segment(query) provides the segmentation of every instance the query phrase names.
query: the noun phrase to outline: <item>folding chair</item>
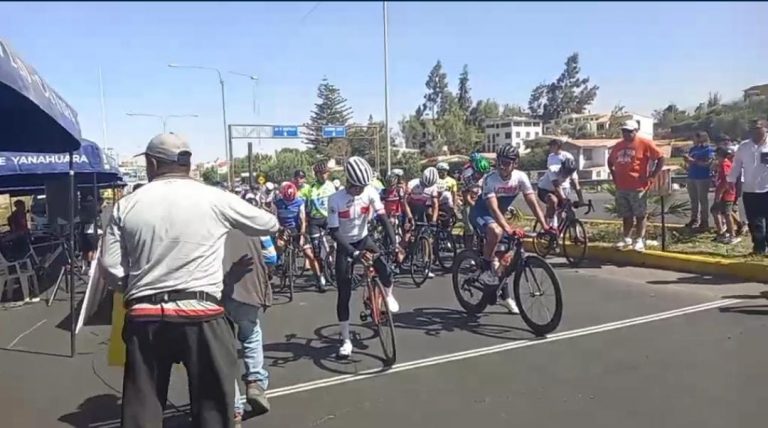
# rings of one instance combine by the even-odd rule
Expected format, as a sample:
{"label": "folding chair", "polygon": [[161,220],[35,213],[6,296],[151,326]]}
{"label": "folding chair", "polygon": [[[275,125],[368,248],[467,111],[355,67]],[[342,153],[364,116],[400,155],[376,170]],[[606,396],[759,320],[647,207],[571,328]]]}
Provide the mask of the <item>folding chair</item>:
{"label": "folding chair", "polygon": [[[8,262],[0,252],[0,297],[5,289],[6,299],[10,302],[13,290],[17,286],[16,281],[21,288],[23,297],[21,304],[39,301],[39,289],[36,274],[28,257],[14,262]],[[33,287],[34,297],[30,299],[29,290],[30,278]]]}

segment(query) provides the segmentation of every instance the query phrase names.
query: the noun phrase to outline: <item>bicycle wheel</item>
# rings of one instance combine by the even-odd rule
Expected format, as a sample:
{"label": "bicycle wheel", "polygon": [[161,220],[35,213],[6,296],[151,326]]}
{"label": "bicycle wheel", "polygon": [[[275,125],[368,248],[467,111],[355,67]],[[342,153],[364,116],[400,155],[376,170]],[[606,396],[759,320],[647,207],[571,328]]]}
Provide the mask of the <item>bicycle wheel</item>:
{"label": "bicycle wheel", "polygon": [[396,360],[396,344],[394,322],[391,312],[385,297],[386,296],[384,288],[376,277],[371,280],[371,318],[373,321],[374,327],[379,338],[384,356],[385,363],[389,366],[393,365]]}
{"label": "bicycle wheel", "polygon": [[299,278],[303,277],[308,270],[303,252],[304,251],[298,250],[298,251],[294,249],[295,257],[294,255],[295,260],[295,264],[293,269],[293,273],[295,278]]}
{"label": "bicycle wheel", "polygon": [[427,280],[430,272],[432,259],[431,248],[432,246],[427,236],[422,235],[417,238],[416,241],[412,244],[410,266],[410,274],[413,281],[416,286],[419,287]]}
{"label": "bicycle wheel", "polygon": [[536,220],[533,227],[532,232],[537,235],[533,239],[533,244],[534,252],[538,255],[545,258],[553,252],[556,248],[557,244],[557,240],[548,235],[538,235],[543,229],[540,223]]}
{"label": "bicycle wheel", "polygon": [[456,244],[454,237],[451,232],[444,230],[439,230],[435,238],[435,250],[438,263],[444,270],[451,271],[456,254],[457,251]]}
{"label": "bicycle wheel", "polygon": [[288,281],[289,302],[293,300],[294,296],[294,290],[296,270],[297,265],[296,254],[296,250],[291,250],[289,256],[290,257],[289,262],[288,276],[287,283]]}
{"label": "bicycle wheel", "polygon": [[481,270],[481,259],[480,255],[477,251],[470,249],[466,249],[458,254],[453,264],[452,277],[453,290],[460,305],[464,310],[471,314],[477,314],[482,312],[488,305],[484,296],[485,292],[485,287],[478,280]]}
{"label": "bicycle wheel", "polygon": [[588,236],[584,225],[579,219],[573,219],[568,224],[563,233],[562,243],[564,256],[568,262],[573,267],[577,267],[586,257],[588,249]]}
{"label": "bicycle wheel", "polygon": [[277,282],[272,284],[273,293],[280,293],[286,288],[287,284],[288,271],[290,270],[288,262],[289,255],[290,249],[286,248],[280,256],[280,260],[279,265],[276,266],[275,272],[278,278]]}
{"label": "bicycle wheel", "polygon": [[[560,282],[552,267],[540,256],[530,254],[525,257],[520,267],[516,270],[513,283],[513,293],[519,309],[521,318],[536,336],[544,336],[555,330],[559,325],[562,316],[563,306]],[[547,306],[543,306],[545,300],[552,301],[555,307],[550,310]],[[550,285],[548,287],[544,282],[545,278]],[[525,279],[525,285],[521,284]]]}

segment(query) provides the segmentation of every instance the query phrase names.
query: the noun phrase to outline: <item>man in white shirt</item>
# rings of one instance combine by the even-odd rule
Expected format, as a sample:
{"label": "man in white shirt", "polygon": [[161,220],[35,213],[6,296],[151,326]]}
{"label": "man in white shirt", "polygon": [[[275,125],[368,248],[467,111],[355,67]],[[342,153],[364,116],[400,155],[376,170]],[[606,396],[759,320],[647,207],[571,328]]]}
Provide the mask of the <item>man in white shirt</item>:
{"label": "man in white shirt", "polygon": [[766,234],[766,222],[768,218],[768,143],[767,139],[768,121],[764,120],[753,120],[750,125],[751,138],[741,143],[735,153],[731,172],[727,178],[728,182],[734,184],[743,176],[742,191],[742,199],[747,220],[752,237],[754,254],[764,256],[768,254],[768,238]]}
{"label": "man in white shirt", "polygon": [[139,192],[132,193],[117,202],[106,230],[103,265],[112,277],[124,285],[126,314],[123,336],[126,346],[126,359],[123,384],[122,428],[158,427],[162,423],[171,368],[174,363],[181,362],[187,370],[191,401],[192,427],[230,428],[234,426],[234,405],[237,356],[233,331],[221,304],[224,272],[223,263],[225,238],[230,230],[236,229],[249,236],[262,236],[277,232],[278,222],[274,216],[251,205],[234,194],[209,186],[190,178],[191,152],[187,141],[175,134],[160,134],[150,141],[145,152],[149,183]]}

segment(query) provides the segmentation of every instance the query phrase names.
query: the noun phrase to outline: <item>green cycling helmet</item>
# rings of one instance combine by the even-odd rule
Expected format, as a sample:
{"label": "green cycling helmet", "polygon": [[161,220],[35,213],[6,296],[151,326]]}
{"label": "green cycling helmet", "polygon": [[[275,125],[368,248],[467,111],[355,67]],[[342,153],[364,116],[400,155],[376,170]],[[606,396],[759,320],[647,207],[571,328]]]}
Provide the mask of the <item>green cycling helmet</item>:
{"label": "green cycling helmet", "polygon": [[484,174],[490,172],[491,168],[491,164],[487,158],[481,156],[474,160],[473,164],[473,168],[476,172]]}

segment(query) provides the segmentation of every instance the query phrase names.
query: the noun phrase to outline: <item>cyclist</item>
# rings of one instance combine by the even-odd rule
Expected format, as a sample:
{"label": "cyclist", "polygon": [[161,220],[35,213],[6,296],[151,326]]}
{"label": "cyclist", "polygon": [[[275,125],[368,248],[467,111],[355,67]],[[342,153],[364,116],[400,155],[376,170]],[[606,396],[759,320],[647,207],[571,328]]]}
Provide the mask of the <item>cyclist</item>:
{"label": "cyclist", "polygon": [[[321,160],[313,165],[313,170],[316,180],[312,185],[308,185],[300,192],[300,196],[307,202],[306,209],[308,213],[309,233],[310,240],[315,257],[318,261],[322,256],[321,252],[322,246],[321,235],[323,230],[327,228],[328,206],[328,198],[337,191],[335,186],[329,179],[329,169],[327,161]],[[326,284],[325,276],[322,273],[322,266],[320,266],[318,277],[318,292],[325,292]]]}
{"label": "cyclist", "polygon": [[380,192],[384,189],[384,185],[379,178],[379,177],[377,172],[373,172],[373,177],[371,182],[371,186],[373,187],[375,191]]}
{"label": "cyclist", "polygon": [[396,242],[393,230],[385,215],[384,208],[379,196],[371,186],[372,170],[368,163],[362,158],[354,156],[347,160],[344,167],[347,180],[347,187],[331,196],[328,203],[328,221],[329,233],[337,244],[336,259],[336,269],[338,281],[337,314],[340,325],[342,343],[336,356],[341,359],[349,358],[352,351],[349,329],[351,286],[350,264],[362,259],[373,262],[373,266],[385,290],[385,296],[391,312],[398,312],[399,306],[392,293],[392,278],[386,263],[375,255],[382,252],[368,235],[368,221],[375,213],[390,243]]}
{"label": "cyclist", "polygon": [[[405,190],[402,186],[399,177],[391,172],[386,178],[386,188],[381,192],[381,196],[386,214],[390,222],[395,229],[400,228],[405,229],[405,223],[412,224],[413,218],[408,205],[405,201]],[[397,263],[402,262],[403,254],[398,252]]]}
{"label": "cyclist", "polygon": [[305,211],[305,202],[302,198],[298,197],[298,192],[295,185],[291,182],[284,182],[279,190],[280,196],[274,202],[278,221],[283,231],[288,232],[292,238],[291,243],[282,243],[278,241],[278,247],[282,249],[284,245],[294,245],[296,248],[301,249],[313,273],[319,278],[321,278],[319,264],[314,257],[310,246],[305,242],[305,238],[307,230],[307,223]]}
{"label": "cyclist", "polygon": [[427,222],[427,214],[430,214],[429,223],[436,223],[438,215],[438,211],[433,209],[430,213],[429,207],[432,206],[438,206],[438,194],[436,186],[438,179],[438,171],[433,167],[429,167],[424,170],[421,178],[413,179],[407,184],[406,201],[415,220],[421,222]]}
{"label": "cyclist", "polygon": [[584,202],[583,195],[577,179],[577,168],[575,160],[571,157],[565,157],[559,165],[548,166],[548,170],[543,174],[538,183],[538,188],[537,195],[540,201],[546,204],[546,208],[545,217],[548,225],[554,228],[558,227],[556,213],[557,207],[561,206],[569,196],[570,192],[570,182],[573,181],[573,186],[579,200],[573,206],[578,208]]}
{"label": "cyclist", "polygon": [[303,170],[299,169],[298,169],[294,171],[294,172],[292,181],[300,193],[301,192],[302,192],[306,185],[306,174]]}
{"label": "cyclist", "polygon": [[456,180],[448,175],[450,169],[448,164],[444,162],[440,162],[436,166],[438,173],[437,190],[439,194],[439,211],[441,215],[451,219],[454,217],[454,203],[456,200],[456,195],[458,188]]}
{"label": "cyclist", "polygon": [[464,167],[462,174],[462,197],[463,201],[462,208],[462,218],[464,230],[464,239],[466,248],[471,248],[474,236],[474,228],[469,220],[471,208],[475,205],[481,194],[483,177],[491,171],[491,165],[488,159],[474,152],[470,157],[470,161],[468,165]]}
{"label": "cyclist", "polygon": [[[482,273],[479,278],[481,282],[489,285],[498,283],[498,276],[493,267],[493,259],[495,250],[504,234],[521,237],[525,233],[521,230],[513,228],[506,220],[503,213],[510,207],[517,196],[522,193],[524,198],[532,213],[541,224],[546,224],[535,196],[528,176],[522,171],[516,169],[519,156],[518,149],[511,144],[504,144],[496,150],[496,169],[484,177],[482,187],[481,199],[472,208],[470,212],[470,220],[475,228],[485,234],[485,243],[482,253]],[[512,313],[519,313],[515,301],[511,298],[508,287],[506,286],[501,289],[502,297],[501,304]]]}

